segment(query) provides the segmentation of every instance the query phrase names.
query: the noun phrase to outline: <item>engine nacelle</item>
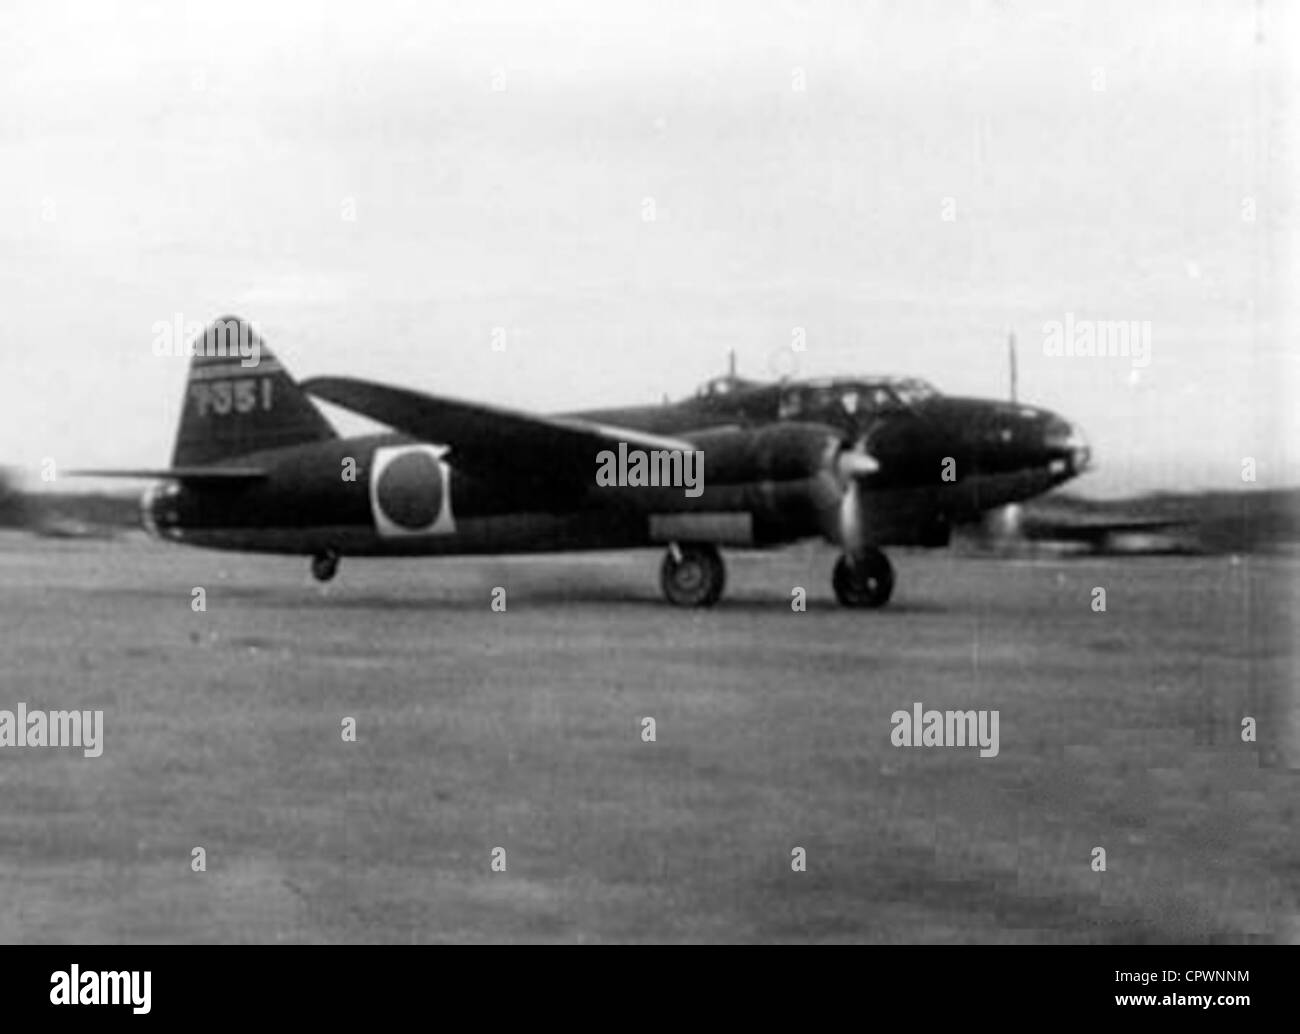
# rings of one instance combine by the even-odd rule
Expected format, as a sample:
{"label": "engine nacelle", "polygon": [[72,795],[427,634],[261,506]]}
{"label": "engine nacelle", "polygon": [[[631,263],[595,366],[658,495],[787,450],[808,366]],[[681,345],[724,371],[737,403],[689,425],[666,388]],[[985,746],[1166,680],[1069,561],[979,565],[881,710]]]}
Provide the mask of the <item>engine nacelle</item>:
{"label": "engine nacelle", "polygon": [[746,483],[794,481],[813,477],[828,469],[828,464],[842,443],[841,436],[829,428],[818,424],[780,423],[757,429],[728,428],[699,432],[690,437],[705,454],[708,482],[717,485],[734,485]]}

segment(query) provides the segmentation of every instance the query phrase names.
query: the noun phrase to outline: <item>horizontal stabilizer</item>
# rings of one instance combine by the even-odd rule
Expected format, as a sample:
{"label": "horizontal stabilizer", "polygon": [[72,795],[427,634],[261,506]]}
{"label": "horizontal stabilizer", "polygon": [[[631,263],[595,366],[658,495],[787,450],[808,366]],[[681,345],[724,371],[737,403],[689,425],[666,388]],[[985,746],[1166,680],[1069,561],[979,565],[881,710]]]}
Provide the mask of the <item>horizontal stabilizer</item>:
{"label": "horizontal stabilizer", "polygon": [[198,466],[194,467],[177,467],[162,469],[78,470],[68,472],[69,476],[152,480],[169,479],[190,482],[230,483],[263,479],[267,476],[267,471],[259,468],[211,467]]}

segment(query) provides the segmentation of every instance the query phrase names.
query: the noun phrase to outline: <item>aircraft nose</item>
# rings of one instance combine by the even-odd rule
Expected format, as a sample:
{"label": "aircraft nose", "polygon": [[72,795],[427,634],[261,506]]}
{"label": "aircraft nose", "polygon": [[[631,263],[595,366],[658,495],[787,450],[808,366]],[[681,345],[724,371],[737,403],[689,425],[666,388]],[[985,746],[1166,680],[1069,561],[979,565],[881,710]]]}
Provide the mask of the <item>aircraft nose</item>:
{"label": "aircraft nose", "polygon": [[1053,458],[1065,461],[1071,474],[1078,474],[1087,469],[1091,461],[1091,450],[1085,435],[1079,427],[1060,417],[1054,417],[1048,421],[1044,436],[1044,444]]}

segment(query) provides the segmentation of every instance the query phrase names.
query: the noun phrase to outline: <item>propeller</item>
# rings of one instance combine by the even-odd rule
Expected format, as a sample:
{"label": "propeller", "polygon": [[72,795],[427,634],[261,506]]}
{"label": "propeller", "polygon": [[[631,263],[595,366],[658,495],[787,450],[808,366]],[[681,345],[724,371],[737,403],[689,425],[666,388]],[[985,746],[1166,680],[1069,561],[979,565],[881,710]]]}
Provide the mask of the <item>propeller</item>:
{"label": "propeller", "polygon": [[1020,504],[1012,503],[986,512],[982,521],[983,532],[989,545],[998,551],[1007,552],[1014,550],[1023,540],[1023,512]]}
{"label": "propeller", "polygon": [[880,470],[880,463],[868,452],[865,436],[853,442],[837,441],[830,465],[839,503],[827,513],[834,518],[828,521],[827,537],[838,543],[847,555],[853,556],[861,553],[867,544],[865,502],[863,490],[863,481]]}
{"label": "propeller", "polygon": [[1001,508],[998,519],[998,529],[1005,536],[1011,538],[1019,537],[1022,533],[1023,515],[1022,505],[1013,502]]}

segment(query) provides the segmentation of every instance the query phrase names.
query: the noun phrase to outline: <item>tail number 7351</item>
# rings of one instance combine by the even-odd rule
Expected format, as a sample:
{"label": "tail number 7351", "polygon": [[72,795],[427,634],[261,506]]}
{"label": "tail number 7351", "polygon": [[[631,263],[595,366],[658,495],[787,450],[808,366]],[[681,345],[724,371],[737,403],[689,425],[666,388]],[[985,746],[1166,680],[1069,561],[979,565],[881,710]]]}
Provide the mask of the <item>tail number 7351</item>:
{"label": "tail number 7351", "polygon": [[246,414],[256,410],[269,411],[272,407],[273,380],[268,377],[244,377],[235,379],[193,382],[189,387],[190,398],[200,417],[205,418],[210,415],[225,416],[233,413]]}

